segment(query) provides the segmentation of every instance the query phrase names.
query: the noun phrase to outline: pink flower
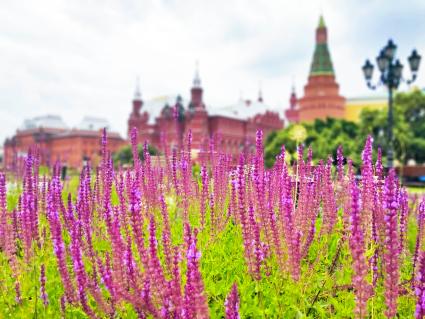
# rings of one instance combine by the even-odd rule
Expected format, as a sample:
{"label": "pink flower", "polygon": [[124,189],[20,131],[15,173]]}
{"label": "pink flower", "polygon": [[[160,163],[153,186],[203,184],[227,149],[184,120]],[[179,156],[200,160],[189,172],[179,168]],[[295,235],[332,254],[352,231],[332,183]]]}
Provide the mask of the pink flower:
{"label": "pink flower", "polygon": [[349,242],[353,263],[354,274],[352,279],[356,300],[356,304],[355,313],[358,318],[365,318],[367,315],[367,301],[372,293],[372,286],[365,280],[368,272],[368,268],[365,257],[365,249],[364,236],[361,224],[360,207],[359,190],[354,179],[351,183],[351,200],[350,223],[350,231]]}
{"label": "pink flower", "polygon": [[186,238],[188,247],[187,252],[187,280],[185,288],[184,303],[183,311],[184,313],[184,318],[208,318],[209,314],[207,301],[204,290],[204,286],[199,266],[199,260],[202,254],[197,250],[196,243],[196,231],[192,234],[188,225],[186,225],[188,238]]}
{"label": "pink flower", "polygon": [[46,282],[45,265],[43,264],[41,265],[40,276],[40,294],[41,298],[43,301],[44,306],[47,306],[49,302],[48,301],[48,296],[46,290]]}
{"label": "pink flower", "polygon": [[425,316],[425,251],[420,252],[419,264],[419,268],[417,273],[415,277],[415,293],[417,297],[417,300],[415,314],[415,318],[420,319],[424,318]]}
{"label": "pink flower", "polygon": [[238,292],[237,285],[238,284],[234,283],[231,290],[228,295],[225,301],[225,318],[228,319],[240,319],[239,310],[239,302],[240,304]]}
{"label": "pink flower", "polygon": [[385,299],[387,307],[385,314],[389,319],[395,316],[397,312],[397,303],[399,279],[399,261],[400,247],[399,236],[397,230],[398,226],[397,219],[398,202],[397,187],[396,174],[394,169],[391,169],[385,181],[384,195],[385,197],[384,203],[385,215],[385,249],[383,259],[384,277],[385,295]]}

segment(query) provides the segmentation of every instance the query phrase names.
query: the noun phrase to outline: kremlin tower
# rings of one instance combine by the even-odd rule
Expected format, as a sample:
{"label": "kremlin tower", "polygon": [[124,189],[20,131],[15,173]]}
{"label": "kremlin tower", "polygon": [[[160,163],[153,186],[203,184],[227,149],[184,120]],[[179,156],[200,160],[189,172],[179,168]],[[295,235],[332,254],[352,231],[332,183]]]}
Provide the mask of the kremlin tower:
{"label": "kremlin tower", "polygon": [[158,149],[165,147],[169,148],[180,147],[187,148],[189,132],[191,136],[191,149],[195,158],[203,151],[208,149],[210,138],[214,138],[215,147],[219,147],[236,156],[244,149],[253,149],[255,144],[257,130],[262,129],[265,135],[283,128],[283,122],[279,115],[277,108],[272,108],[264,104],[261,88],[259,92],[258,100],[240,103],[224,107],[208,108],[203,97],[204,92],[197,66],[190,91],[190,98],[186,101],[180,95],[174,96],[164,96],[143,102],[138,83],[132,103],[132,109],[128,121],[128,138],[131,139],[131,131],[134,126],[138,129],[138,143],[147,142]]}
{"label": "kremlin tower", "polygon": [[285,116],[287,119],[289,123],[298,123],[299,121],[299,111],[297,107],[298,102],[297,99],[295,90],[295,86],[293,86],[289,102],[290,102],[290,108],[285,111]]}
{"label": "kremlin tower", "polygon": [[149,140],[148,119],[148,113],[146,112],[141,113],[142,105],[143,107],[143,102],[141,97],[139,80],[137,80],[136,88],[134,97],[132,103],[132,111],[128,120],[128,137],[130,138],[132,128],[135,127],[138,129],[139,137],[139,141]]}
{"label": "kremlin tower", "polygon": [[205,105],[203,101],[203,91],[197,65],[193,82],[193,85],[191,89],[191,99],[188,107],[186,127],[185,128],[185,135],[186,137],[190,130],[192,134],[192,148],[195,150],[199,150],[209,136],[208,129],[208,114],[206,110]]}
{"label": "kremlin tower", "polygon": [[311,122],[318,118],[322,119],[331,118],[344,118],[345,114],[345,98],[339,94],[339,86],[335,80],[335,75],[327,43],[327,29],[323,17],[320,15],[319,24],[316,30],[316,44],[307,84],[304,86],[304,96],[298,100],[299,106],[299,121],[304,122]]}

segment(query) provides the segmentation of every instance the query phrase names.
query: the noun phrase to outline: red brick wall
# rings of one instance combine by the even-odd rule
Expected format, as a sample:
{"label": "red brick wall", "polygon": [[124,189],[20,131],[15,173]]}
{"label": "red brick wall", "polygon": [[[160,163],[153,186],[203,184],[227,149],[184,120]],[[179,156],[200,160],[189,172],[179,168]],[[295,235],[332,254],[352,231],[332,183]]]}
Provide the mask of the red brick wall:
{"label": "red brick wall", "polygon": [[201,149],[202,145],[204,145],[206,140],[209,139],[210,135],[208,123],[208,113],[202,108],[198,107],[191,113],[186,111],[186,116],[185,131],[183,137],[184,142],[185,141],[190,129],[192,133],[192,149]]}
{"label": "red brick wall", "polygon": [[208,150],[209,139],[213,137],[220,143],[219,147],[225,151],[234,154],[239,154],[245,147],[247,142],[255,146],[256,131],[262,128],[265,136],[274,130],[278,130],[283,128],[283,122],[279,117],[278,113],[268,111],[247,121],[219,116],[209,116],[202,102],[202,88],[192,88],[191,95],[192,108],[186,110],[183,122],[177,122],[175,118],[161,113],[160,117],[156,119],[154,125],[148,125],[148,115],[143,114],[131,113],[128,122],[128,131],[130,135],[131,127],[136,127],[139,132],[139,143],[143,143],[146,140],[151,144],[157,148],[161,148],[161,134],[165,138],[168,147],[185,144],[188,133],[192,131],[192,149],[197,150],[203,149]]}
{"label": "red brick wall", "polygon": [[161,144],[161,134],[164,134],[163,138],[166,139],[166,144],[167,142],[168,147],[180,146],[183,137],[184,131],[184,122],[180,122],[172,117],[167,118],[163,117],[157,118],[157,124],[155,130],[156,135],[158,136],[154,144],[157,145]]}
{"label": "red brick wall", "polygon": [[[52,139],[49,146],[51,162],[59,160],[71,167],[78,168],[82,166],[83,160],[85,158],[89,159],[92,165],[98,165],[101,155],[101,145],[100,141],[101,137],[101,132],[96,136],[91,136],[77,135],[66,137]],[[128,143],[120,138],[112,137],[108,137],[108,150],[112,153],[114,153]]]}
{"label": "red brick wall", "polygon": [[[42,141],[36,141],[35,135],[41,131],[37,131],[19,132],[14,136],[12,143],[6,143],[4,148],[5,152],[5,168],[12,167],[17,156],[24,157],[31,146],[37,145],[40,151],[41,160],[41,164],[46,165],[52,165],[58,160],[71,167],[77,168],[81,167],[84,155],[96,163],[99,159],[100,149],[101,131],[97,132],[76,131],[63,136],[52,134],[47,137]],[[112,136],[108,138],[108,149],[112,152],[116,152],[128,142],[116,136]]]}
{"label": "red brick wall", "polygon": [[228,118],[216,116],[217,117],[209,117],[209,127],[211,136],[215,136],[220,143],[219,147],[224,151],[235,155],[239,153],[243,148],[244,143],[245,145],[246,122],[235,119]]}
{"label": "red brick wall", "polygon": [[299,101],[299,121],[311,122],[318,118],[320,119],[324,119],[328,117],[337,118],[345,118],[345,98],[339,95],[339,86],[335,81],[335,77],[332,75],[322,75],[318,76],[310,76],[308,82],[304,88],[304,96]]}

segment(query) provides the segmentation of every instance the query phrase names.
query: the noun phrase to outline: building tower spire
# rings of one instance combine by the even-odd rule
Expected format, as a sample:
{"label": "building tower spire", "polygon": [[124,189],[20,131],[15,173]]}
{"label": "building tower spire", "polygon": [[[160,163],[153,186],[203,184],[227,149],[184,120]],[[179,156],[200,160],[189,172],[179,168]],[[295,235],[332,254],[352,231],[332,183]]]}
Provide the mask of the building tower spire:
{"label": "building tower spire", "polygon": [[296,91],[294,82],[293,81],[292,86],[290,98],[290,108],[291,110],[295,110],[297,103]]}
{"label": "building tower spire", "polygon": [[195,69],[195,73],[193,81],[193,87],[196,88],[200,88],[201,86],[201,80],[199,74],[199,62],[197,59]]}
{"label": "building tower spire", "polygon": [[333,66],[328,47],[327,40],[327,28],[322,14],[319,19],[318,25],[316,29],[316,43],[312,62],[310,71],[310,75],[334,75],[334,71]]}
{"label": "building tower spire", "polygon": [[259,81],[259,87],[258,98],[258,102],[262,103],[263,101],[262,86],[261,81]]}
{"label": "building tower spire", "polygon": [[[144,134],[141,132],[146,132],[147,123],[148,119],[148,115],[147,112],[141,113],[142,105],[143,107],[143,102],[140,87],[140,79],[138,76],[136,79],[136,84],[134,94],[132,101],[132,111],[128,120],[128,132],[127,130],[128,137],[130,140],[132,128],[136,127],[140,134]],[[139,135],[139,141],[146,139],[147,136]]]}
{"label": "building tower spire", "polygon": [[193,108],[204,108],[203,99],[203,90],[201,86],[201,82],[199,74],[199,64],[197,60],[196,62],[195,75],[193,80],[193,84],[191,90],[191,98],[190,107]]}
{"label": "building tower spire", "polygon": [[285,112],[286,119],[287,119],[289,123],[298,123],[299,121],[299,111],[297,107],[298,101],[296,94],[294,78],[292,81],[292,85],[290,97],[289,102],[289,107]]}
{"label": "building tower spire", "polygon": [[136,79],[136,84],[134,98],[135,102],[137,100],[141,100],[140,82],[140,78],[138,75]]}
{"label": "building tower spire", "polygon": [[140,111],[142,107],[143,103],[141,95],[140,84],[140,79],[138,76],[136,79],[136,84],[134,96],[133,101],[133,114],[137,116],[140,114]]}
{"label": "building tower spire", "polygon": [[326,28],[326,27],[325,23],[324,18],[322,13],[319,18],[319,21],[318,28]]}
{"label": "building tower spire", "polygon": [[328,46],[327,28],[322,14],[319,19],[315,34],[315,47],[307,83],[304,87],[304,95],[298,100],[299,120],[302,122],[311,122],[316,119],[337,118],[344,118],[345,114],[345,98],[339,94],[339,86],[335,79],[335,74]]}

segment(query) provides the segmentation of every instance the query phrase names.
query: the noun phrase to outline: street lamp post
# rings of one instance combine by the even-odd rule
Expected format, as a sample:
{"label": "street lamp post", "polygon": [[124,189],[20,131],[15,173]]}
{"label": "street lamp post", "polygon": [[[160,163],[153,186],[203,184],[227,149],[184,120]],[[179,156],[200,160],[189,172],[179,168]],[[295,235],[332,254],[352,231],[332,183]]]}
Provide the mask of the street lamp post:
{"label": "street lamp post", "polygon": [[[388,168],[393,167],[394,152],[393,139],[393,124],[394,120],[393,115],[393,93],[399,86],[400,82],[404,80],[402,76],[403,67],[399,59],[395,59],[395,55],[397,47],[392,40],[389,40],[387,44],[380,52],[380,53],[376,59],[377,66],[381,74],[379,81],[376,85],[372,84],[372,79],[374,66],[368,59],[362,68],[367,84],[368,88],[375,90],[378,86],[383,85],[387,87],[388,91],[388,127],[387,136],[388,140],[387,163]],[[409,84],[416,80],[417,74],[419,68],[421,57],[414,49],[408,59],[408,61],[412,75],[411,79],[405,81]]]}

